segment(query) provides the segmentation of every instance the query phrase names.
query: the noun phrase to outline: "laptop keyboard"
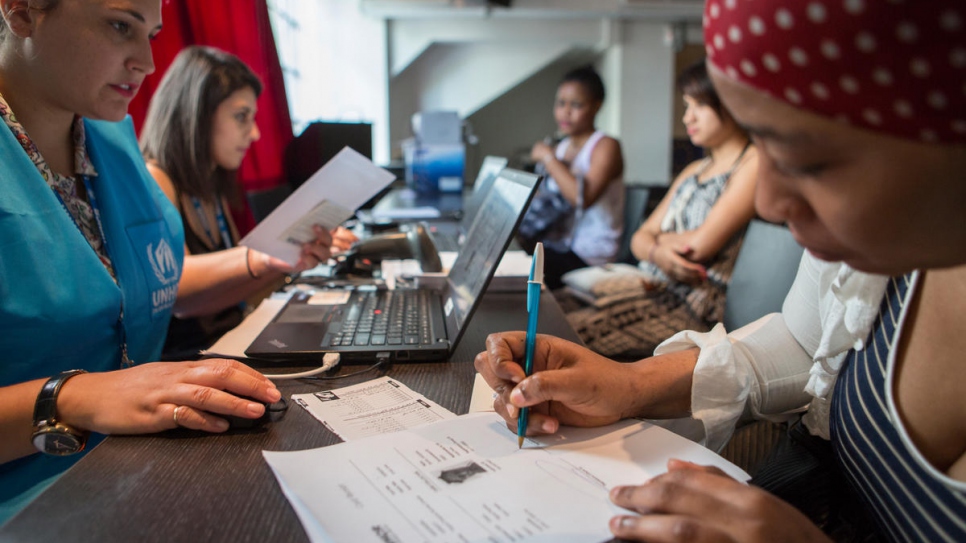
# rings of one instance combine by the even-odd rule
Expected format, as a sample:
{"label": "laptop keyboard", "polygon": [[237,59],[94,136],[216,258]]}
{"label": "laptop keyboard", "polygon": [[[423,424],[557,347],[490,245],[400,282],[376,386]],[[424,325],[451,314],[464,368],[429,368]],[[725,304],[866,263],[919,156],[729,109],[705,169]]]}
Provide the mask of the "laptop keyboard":
{"label": "laptop keyboard", "polygon": [[348,309],[339,334],[331,339],[330,346],[343,346],[415,345],[432,343],[430,319],[430,292],[421,290],[393,290],[387,291],[368,292],[357,297],[355,304]]}

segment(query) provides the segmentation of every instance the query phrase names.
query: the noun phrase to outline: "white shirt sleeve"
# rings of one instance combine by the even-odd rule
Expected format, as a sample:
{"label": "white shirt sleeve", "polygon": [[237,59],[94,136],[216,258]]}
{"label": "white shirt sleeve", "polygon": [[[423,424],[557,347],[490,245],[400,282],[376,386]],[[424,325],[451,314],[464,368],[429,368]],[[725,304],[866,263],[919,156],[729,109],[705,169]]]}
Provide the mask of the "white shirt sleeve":
{"label": "white shirt sleeve", "polygon": [[[828,391],[849,349],[860,346],[871,326],[875,312],[867,308],[877,308],[884,290],[885,278],[856,272],[843,264],[820,262],[806,252],[781,312],[768,315],[729,334],[720,323],[707,333],[681,332],[662,343],[654,352],[658,354],[699,347],[701,351],[694,371],[691,396],[692,416],[704,425],[706,447],[719,451],[730,438],[738,421],[744,417],[777,421],[788,419],[818,396],[827,405]],[[832,379],[825,379],[824,395],[817,394],[813,384],[819,371]],[[827,435],[827,409],[813,423],[825,427],[811,430],[816,434]],[[863,315],[862,323],[842,323],[843,315]]]}

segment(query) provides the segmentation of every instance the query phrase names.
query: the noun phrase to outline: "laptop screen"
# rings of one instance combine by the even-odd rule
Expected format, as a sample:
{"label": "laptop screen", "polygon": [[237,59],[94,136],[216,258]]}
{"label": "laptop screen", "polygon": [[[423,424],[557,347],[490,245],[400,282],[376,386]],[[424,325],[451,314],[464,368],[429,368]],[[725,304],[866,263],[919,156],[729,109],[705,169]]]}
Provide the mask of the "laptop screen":
{"label": "laptop screen", "polygon": [[468,231],[469,227],[475,219],[477,213],[492,185],[498,175],[506,166],[508,161],[507,158],[492,156],[485,157],[474,185],[472,196],[464,207],[464,214],[461,222],[464,233]]}
{"label": "laptop screen", "polygon": [[531,198],[540,176],[507,169],[501,172],[488,193],[467,233],[466,239],[449,273],[450,301],[455,305],[456,323],[460,329],[467,319],[476,299],[481,295],[499,263]]}

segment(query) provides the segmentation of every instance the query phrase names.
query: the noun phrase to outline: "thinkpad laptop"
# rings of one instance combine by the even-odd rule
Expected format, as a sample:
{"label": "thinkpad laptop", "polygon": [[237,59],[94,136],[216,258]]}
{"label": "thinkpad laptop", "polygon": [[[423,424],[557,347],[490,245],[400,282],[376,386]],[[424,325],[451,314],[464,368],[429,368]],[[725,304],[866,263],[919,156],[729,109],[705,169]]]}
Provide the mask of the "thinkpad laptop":
{"label": "thinkpad laptop", "polygon": [[507,166],[508,158],[496,156],[486,156],[484,159],[473,186],[473,192],[464,207],[463,214],[460,221],[431,220],[423,221],[431,235],[438,251],[459,251],[462,244],[481,206],[499,173]]}
{"label": "thinkpad laptop", "polygon": [[540,176],[505,168],[494,180],[468,232],[464,246],[448,275],[439,277],[436,285],[423,283],[414,288],[390,290],[362,287],[295,294],[245,352],[251,358],[295,360],[302,358],[318,359],[321,353],[338,352],[344,360],[372,360],[389,356],[396,361],[446,359],[453,352],[498,265],[540,180]]}

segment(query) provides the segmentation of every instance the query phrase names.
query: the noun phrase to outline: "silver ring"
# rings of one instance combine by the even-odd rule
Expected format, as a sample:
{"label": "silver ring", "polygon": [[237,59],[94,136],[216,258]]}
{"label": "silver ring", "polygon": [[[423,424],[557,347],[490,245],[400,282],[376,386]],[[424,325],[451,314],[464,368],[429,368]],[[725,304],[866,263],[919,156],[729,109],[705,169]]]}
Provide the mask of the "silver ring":
{"label": "silver ring", "polygon": [[173,420],[176,426],[181,426],[180,422],[179,421],[179,411],[186,406],[183,406],[179,405],[174,408],[173,413]]}

